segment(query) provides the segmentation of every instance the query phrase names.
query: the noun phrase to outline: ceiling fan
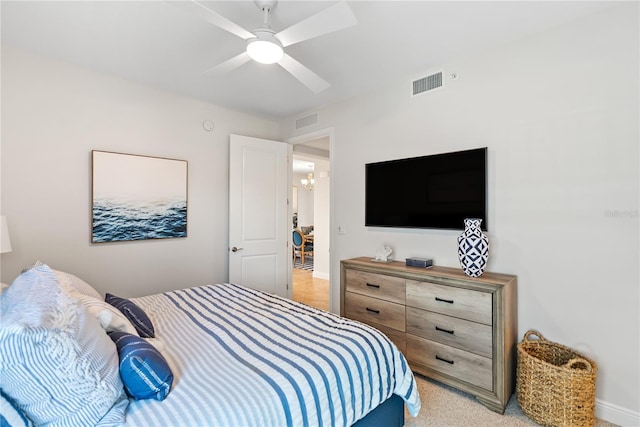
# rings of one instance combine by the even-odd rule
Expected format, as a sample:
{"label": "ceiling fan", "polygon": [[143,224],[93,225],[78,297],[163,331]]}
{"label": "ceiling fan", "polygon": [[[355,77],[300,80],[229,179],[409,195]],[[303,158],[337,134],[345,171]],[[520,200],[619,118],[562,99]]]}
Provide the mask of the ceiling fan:
{"label": "ceiling fan", "polygon": [[263,14],[263,26],[251,32],[210,9],[200,2],[195,0],[188,1],[174,1],[170,3],[199,15],[208,22],[221,28],[247,41],[246,51],[206,71],[205,73],[216,73],[229,72],[252,60],[265,64],[277,63],[315,93],[320,93],[331,85],[305,66],[284,52],[284,48],[300,42],[349,27],[357,24],[357,19],[347,4],[343,1],[335,4],[279,32],[275,32],[270,28],[269,15],[277,4],[277,0],[253,0]]}

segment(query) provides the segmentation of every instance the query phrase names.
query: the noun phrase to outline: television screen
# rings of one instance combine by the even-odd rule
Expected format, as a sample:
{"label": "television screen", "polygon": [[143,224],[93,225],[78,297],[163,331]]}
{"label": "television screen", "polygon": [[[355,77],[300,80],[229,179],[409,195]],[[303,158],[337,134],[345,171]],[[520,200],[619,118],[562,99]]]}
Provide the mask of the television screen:
{"label": "television screen", "polygon": [[429,228],[442,229],[464,229],[464,218],[482,218],[482,229],[487,231],[487,178],[486,173],[487,147],[476,149],[366,164],[366,181],[365,226],[381,227]]}

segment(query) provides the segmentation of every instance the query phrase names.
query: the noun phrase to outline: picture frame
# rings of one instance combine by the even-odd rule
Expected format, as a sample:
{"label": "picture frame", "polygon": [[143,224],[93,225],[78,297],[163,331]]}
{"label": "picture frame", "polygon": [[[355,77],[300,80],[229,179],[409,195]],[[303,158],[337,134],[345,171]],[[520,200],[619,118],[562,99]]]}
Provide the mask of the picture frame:
{"label": "picture frame", "polygon": [[91,151],[92,182],[91,187],[91,210],[92,214],[91,243],[99,243],[156,239],[187,238],[188,174],[188,161],[182,160],[95,150]]}

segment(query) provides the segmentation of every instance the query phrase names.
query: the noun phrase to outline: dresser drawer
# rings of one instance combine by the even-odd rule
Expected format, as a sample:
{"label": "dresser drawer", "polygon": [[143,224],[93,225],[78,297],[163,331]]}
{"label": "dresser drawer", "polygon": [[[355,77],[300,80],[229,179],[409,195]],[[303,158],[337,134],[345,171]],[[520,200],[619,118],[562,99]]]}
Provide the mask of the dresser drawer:
{"label": "dresser drawer", "polygon": [[428,368],[480,387],[486,390],[493,390],[492,359],[481,356],[408,334],[407,335],[407,358],[415,363]]}
{"label": "dresser drawer", "polygon": [[355,270],[347,270],[346,275],[346,291],[369,296],[401,304],[405,304],[405,279],[397,277]]}
{"label": "dresser drawer", "polygon": [[398,304],[350,292],[345,292],[345,311],[346,317],[364,322],[368,324],[385,326],[403,332],[405,331],[405,306]]}
{"label": "dresser drawer", "polygon": [[407,305],[412,307],[419,308],[488,325],[492,325],[492,293],[443,285],[427,282],[423,282],[411,280],[406,280],[406,297]]}
{"label": "dresser drawer", "polygon": [[406,323],[407,333],[441,343],[490,358],[492,357],[492,327],[488,325],[482,324],[411,307],[406,307]]}
{"label": "dresser drawer", "polygon": [[406,336],[405,332],[400,331],[378,324],[365,322],[361,320],[364,323],[366,323],[384,333],[396,346],[403,354],[406,352]]}

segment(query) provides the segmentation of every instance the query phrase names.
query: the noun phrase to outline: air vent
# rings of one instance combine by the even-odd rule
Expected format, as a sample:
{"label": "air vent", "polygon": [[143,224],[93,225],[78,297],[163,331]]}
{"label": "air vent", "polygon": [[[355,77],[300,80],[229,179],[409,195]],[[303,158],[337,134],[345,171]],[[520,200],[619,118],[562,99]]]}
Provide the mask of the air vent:
{"label": "air vent", "polygon": [[438,72],[438,73],[413,81],[413,95],[415,95],[431,90],[442,87],[442,72]]}
{"label": "air vent", "polygon": [[295,124],[295,129],[299,129],[319,123],[318,122],[318,115],[319,114],[315,113],[298,119],[296,119]]}

